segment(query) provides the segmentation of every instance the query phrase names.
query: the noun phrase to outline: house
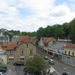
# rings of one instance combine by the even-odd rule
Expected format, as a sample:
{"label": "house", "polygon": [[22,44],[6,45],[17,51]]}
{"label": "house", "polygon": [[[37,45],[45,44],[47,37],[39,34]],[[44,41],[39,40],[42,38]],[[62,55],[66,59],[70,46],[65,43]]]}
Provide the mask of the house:
{"label": "house", "polygon": [[16,35],[12,37],[12,42],[17,42],[19,38],[20,37]]}
{"label": "house", "polygon": [[7,30],[4,29],[0,29],[0,43],[8,43],[9,42],[9,38]]}
{"label": "house", "polygon": [[11,42],[7,44],[7,48],[6,48],[8,59],[8,64],[13,64],[13,63],[21,61],[25,63],[28,58],[31,58],[36,55],[36,45],[34,44],[34,40],[33,40],[29,37],[25,36],[27,37],[24,36],[23,36],[19,37],[19,38],[17,42]]}
{"label": "house", "polygon": [[65,62],[74,66],[75,66],[75,44],[70,43],[66,43],[64,46],[64,53],[63,51],[64,55],[63,58],[64,62]]}
{"label": "house", "polygon": [[0,44],[0,64],[7,64],[7,57],[6,52],[2,47]]}
{"label": "house", "polygon": [[52,37],[43,37],[43,39],[42,37],[38,43],[39,46],[43,48],[44,47],[49,47],[53,45],[55,43],[56,39]]}

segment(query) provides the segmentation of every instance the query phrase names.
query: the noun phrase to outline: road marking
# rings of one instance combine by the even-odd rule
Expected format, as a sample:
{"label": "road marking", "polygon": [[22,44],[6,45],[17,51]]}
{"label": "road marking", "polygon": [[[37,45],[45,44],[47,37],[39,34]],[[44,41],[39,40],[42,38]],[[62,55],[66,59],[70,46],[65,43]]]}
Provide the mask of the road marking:
{"label": "road marking", "polygon": [[50,70],[51,73],[55,71],[58,75],[60,75],[60,73],[51,66],[51,72]]}

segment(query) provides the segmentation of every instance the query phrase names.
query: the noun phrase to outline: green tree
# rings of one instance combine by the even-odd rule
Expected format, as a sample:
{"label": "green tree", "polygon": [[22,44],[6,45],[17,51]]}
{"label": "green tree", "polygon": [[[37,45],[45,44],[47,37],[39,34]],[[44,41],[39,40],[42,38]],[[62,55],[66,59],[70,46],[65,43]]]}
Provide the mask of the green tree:
{"label": "green tree", "polygon": [[45,37],[46,34],[45,29],[46,28],[42,28],[42,27],[38,29],[37,32],[37,38],[40,39],[41,37]]}
{"label": "green tree", "polygon": [[75,44],[75,19],[74,19],[70,22],[71,30],[70,36],[73,44],[74,42]]}
{"label": "green tree", "polygon": [[35,56],[31,59],[28,59],[26,63],[26,67],[30,69],[34,72],[35,72],[36,75],[40,75],[41,73],[41,71],[46,70],[49,66],[45,60],[44,61],[43,57],[39,56]]}
{"label": "green tree", "polygon": [[70,29],[71,31],[69,23],[65,23],[62,25],[64,33],[64,38],[68,38],[70,34]]}

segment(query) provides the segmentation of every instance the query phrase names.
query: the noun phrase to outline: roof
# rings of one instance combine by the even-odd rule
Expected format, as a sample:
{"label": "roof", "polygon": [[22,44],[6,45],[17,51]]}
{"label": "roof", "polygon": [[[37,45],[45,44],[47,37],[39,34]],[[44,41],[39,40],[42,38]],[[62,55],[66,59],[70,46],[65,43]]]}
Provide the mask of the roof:
{"label": "roof", "polygon": [[3,49],[8,50],[14,49],[17,45],[17,43],[13,42],[9,42],[11,43],[8,43],[6,48]]}
{"label": "roof", "polygon": [[75,48],[75,44],[69,43],[63,45],[65,46],[63,47],[68,48]]}
{"label": "roof", "polygon": [[44,37],[43,40],[44,43],[47,43],[54,40],[56,39],[52,37]]}
{"label": "roof", "polygon": [[20,42],[34,42],[36,41],[31,38],[33,37],[28,36],[20,36],[18,40]]}

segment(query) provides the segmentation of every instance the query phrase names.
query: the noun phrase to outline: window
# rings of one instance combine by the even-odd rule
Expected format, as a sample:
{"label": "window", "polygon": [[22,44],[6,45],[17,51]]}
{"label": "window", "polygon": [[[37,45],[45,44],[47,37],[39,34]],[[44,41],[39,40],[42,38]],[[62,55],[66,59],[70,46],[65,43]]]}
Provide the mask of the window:
{"label": "window", "polygon": [[33,54],[33,50],[31,48],[30,53],[31,56]]}
{"label": "window", "polygon": [[24,51],[22,49],[20,53],[22,56],[24,53]]}
{"label": "window", "polygon": [[24,60],[24,56],[20,56],[20,60]]}
{"label": "window", "polygon": [[74,52],[72,52],[72,56],[74,56]]}
{"label": "window", "polygon": [[65,53],[66,55],[66,50]]}
{"label": "window", "polygon": [[10,55],[12,55],[12,51],[10,49]]}
{"label": "window", "polygon": [[28,43],[26,44],[27,46],[28,48]]}
{"label": "window", "polygon": [[70,51],[69,50],[68,55],[70,55]]}
{"label": "window", "polygon": [[10,55],[9,60],[14,60],[14,58],[15,57],[11,56]]}

